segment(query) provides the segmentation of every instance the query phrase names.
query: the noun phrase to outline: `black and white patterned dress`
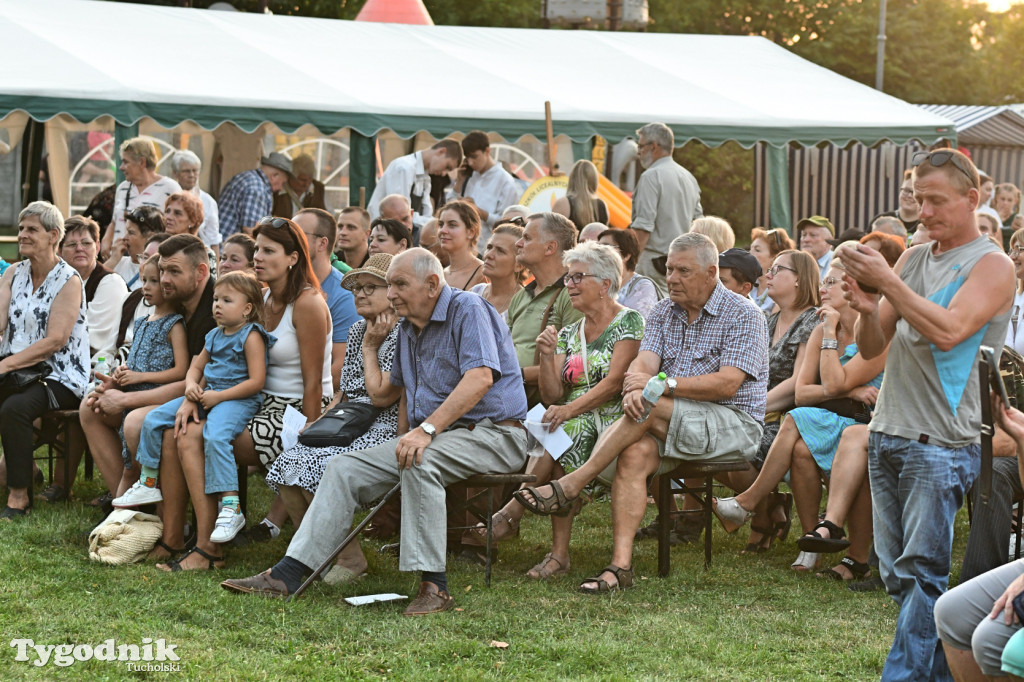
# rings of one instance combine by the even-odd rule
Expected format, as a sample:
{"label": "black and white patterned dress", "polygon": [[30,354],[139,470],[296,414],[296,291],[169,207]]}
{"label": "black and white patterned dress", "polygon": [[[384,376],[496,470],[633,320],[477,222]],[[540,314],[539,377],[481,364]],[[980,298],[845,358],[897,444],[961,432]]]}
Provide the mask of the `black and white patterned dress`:
{"label": "black and white patterned dress", "polygon": [[56,266],[51,270],[38,288],[33,290],[30,261],[26,259],[16,264],[12,287],[7,331],[3,338],[2,351],[5,355],[21,352],[47,336],[52,305],[61,290],[70,279],[75,278],[82,289],[81,302],[77,318],[67,343],[45,360],[53,371],[46,377],[60,383],[81,399],[84,395],[90,379],[90,357],[86,319],[86,306],[84,285],[78,272],[63,260],[59,259]]}
{"label": "black and white patterned dress", "polygon": [[[328,463],[335,454],[365,449],[396,437],[398,421],[398,400],[393,405],[380,413],[367,432],[345,447],[316,448],[299,444],[279,456],[272,465],[266,479],[268,484],[276,491],[280,485],[300,487],[314,494]],[[365,378],[362,354],[362,343],[366,328],[366,320],[360,319],[352,325],[349,331],[344,363],[341,372],[340,387],[349,402],[372,403],[365,387]],[[395,355],[399,328],[395,325],[376,353],[381,372],[390,372]]]}

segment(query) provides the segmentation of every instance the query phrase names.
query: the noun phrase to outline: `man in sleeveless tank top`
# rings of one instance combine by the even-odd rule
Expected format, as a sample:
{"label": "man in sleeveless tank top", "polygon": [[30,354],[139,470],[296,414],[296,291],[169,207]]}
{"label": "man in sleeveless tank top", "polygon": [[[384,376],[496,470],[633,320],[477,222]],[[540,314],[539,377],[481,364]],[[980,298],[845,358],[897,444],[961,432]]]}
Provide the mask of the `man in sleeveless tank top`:
{"label": "man in sleeveless tank top", "polygon": [[[870,427],[869,468],[875,541],[883,583],[900,608],[895,637],[882,673],[882,680],[950,680],[952,667],[959,680],[974,663],[971,651],[939,646],[933,612],[934,602],[948,587],[954,518],[980,468],[980,395],[978,390],[977,359],[979,345],[1002,347],[1014,288],[1014,266],[996,245],[980,235],[973,216],[979,200],[979,177],[973,163],[957,150],[944,149],[916,154],[913,188],[921,210],[921,221],[936,242],[907,250],[891,272],[880,255],[861,246],[843,249],[838,256],[847,266],[846,295],[859,314],[857,341],[861,353],[870,359],[891,343],[883,383]],[[857,283],[880,290],[882,297],[865,293]]]}

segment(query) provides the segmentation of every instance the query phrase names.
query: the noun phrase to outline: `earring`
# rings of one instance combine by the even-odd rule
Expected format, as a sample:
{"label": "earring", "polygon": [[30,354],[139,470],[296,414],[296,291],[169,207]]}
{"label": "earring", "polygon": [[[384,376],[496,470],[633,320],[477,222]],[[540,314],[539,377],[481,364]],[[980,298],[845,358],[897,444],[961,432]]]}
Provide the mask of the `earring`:
{"label": "earring", "polygon": [[288,267],[288,270],[291,271],[293,267],[293,266],[291,263]]}

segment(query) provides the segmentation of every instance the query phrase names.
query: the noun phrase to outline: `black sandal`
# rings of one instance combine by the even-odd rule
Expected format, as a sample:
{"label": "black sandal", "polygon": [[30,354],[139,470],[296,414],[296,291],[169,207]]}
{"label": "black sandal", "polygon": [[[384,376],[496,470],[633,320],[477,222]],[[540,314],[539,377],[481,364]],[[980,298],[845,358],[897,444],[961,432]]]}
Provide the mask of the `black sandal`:
{"label": "black sandal", "polygon": [[[758,542],[748,542],[741,552],[741,555],[764,553],[770,550],[775,538],[776,526],[772,524],[766,527],[755,527],[752,522],[751,527],[751,532],[761,533],[762,537]],[[767,540],[767,546],[763,545]]]}
{"label": "black sandal", "polygon": [[785,517],[785,521],[773,521],[773,528],[776,538],[780,541],[786,541],[792,525],[792,519],[793,497],[791,493],[772,493],[774,504],[772,510],[777,507],[782,507]]}
{"label": "black sandal", "polygon": [[[167,569],[160,569],[169,572],[180,572],[184,570],[181,564],[187,557],[194,553],[198,553],[209,562],[207,570],[214,570],[218,568],[214,563],[224,561],[223,557],[210,554],[197,547],[192,547],[176,559],[166,562]],[[192,570],[200,570],[198,569],[189,569]]]}
{"label": "black sandal", "polygon": [[815,575],[820,577],[829,578],[840,581],[862,580],[867,577],[870,573],[871,566],[865,562],[858,562],[847,556],[846,556],[840,561],[840,565],[844,566],[850,571],[852,578],[847,578],[833,568],[820,571]]}
{"label": "black sandal", "polygon": [[[833,553],[845,550],[851,543],[847,538],[843,528],[827,520],[823,520],[816,525],[814,530],[798,539],[797,544],[800,550],[807,552],[820,553]],[[815,531],[823,528],[828,530],[830,537],[824,538]]]}
{"label": "black sandal", "polygon": [[177,549],[170,546],[161,539],[156,540],[156,546],[160,547],[167,551],[170,557],[182,555],[188,550],[184,548]]}
{"label": "black sandal", "polygon": [[41,497],[48,503],[54,503],[68,500],[68,493],[60,486],[52,484],[40,493]]}
{"label": "black sandal", "polygon": [[[621,568],[614,565],[607,565],[601,573],[596,576],[587,579],[579,586],[579,591],[588,594],[598,594],[627,589],[633,586],[634,578],[634,574],[632,568]],[[613,586],[599,576],[605,572],[609,572],[616,576],[617,582]],[[596,582],[597,588],[590,588],[584,587],[585,583]]]}
{"label": "black sandal", "polygon": [[0,520],[9,521],[26,517],[31,513],[32,507],[30,506],[24,509],[20,509],[7,506],[0,513]]}

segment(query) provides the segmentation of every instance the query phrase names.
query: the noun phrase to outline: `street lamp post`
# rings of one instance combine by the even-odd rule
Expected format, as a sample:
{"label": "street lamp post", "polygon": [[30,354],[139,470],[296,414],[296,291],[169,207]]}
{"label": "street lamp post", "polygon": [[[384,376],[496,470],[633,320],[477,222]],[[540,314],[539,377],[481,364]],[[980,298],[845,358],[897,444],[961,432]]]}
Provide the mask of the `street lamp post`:
{"label": "street lamp post", "polygon": [[880,5],[879,27],[877,38],[877,50],[876,69],[875,88],[881,92],[883,88],[884,67],[886,34],[885,24],[886,20],[886,0],[881,0]]}

